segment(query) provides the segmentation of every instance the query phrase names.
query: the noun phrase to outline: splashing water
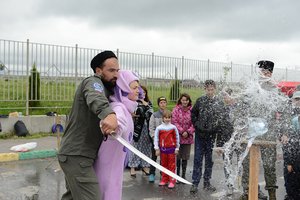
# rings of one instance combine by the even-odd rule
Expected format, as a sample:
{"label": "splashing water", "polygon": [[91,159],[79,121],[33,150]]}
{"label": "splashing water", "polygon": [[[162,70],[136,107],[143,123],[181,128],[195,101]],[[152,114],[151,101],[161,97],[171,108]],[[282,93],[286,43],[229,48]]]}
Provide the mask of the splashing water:
{"label": "splashing water", "polygon": [[[228,189],[238,189],[242,171],[242,164],[249,151],[252,143],[255,139],[271,141],[276,141],[280,126],[277,120],[274,124],[275,118],[275,112],[288,112],[290,105],[287,103],[289,99],[278,91],[276,87],[276,82],[271,78],[264,77],[260,73],[256,73],[254,78],[251,79],[247,78],[243,78],[242,85],[238,88],[233,88],[239,91],[232,96],[236,101],[233,111],[230,115],[233,119],[234,125],[234,130],[229,141],[223,146],[225,171],[228,175],[226,182]],[[232,163],[233,153],[242,149],[245,149],[238,158],[237,166]],[[283,123],[290,120],[289,115],[286,115],[285,118],[280,120]],[[247,144],[247,148],[243,148]]]}

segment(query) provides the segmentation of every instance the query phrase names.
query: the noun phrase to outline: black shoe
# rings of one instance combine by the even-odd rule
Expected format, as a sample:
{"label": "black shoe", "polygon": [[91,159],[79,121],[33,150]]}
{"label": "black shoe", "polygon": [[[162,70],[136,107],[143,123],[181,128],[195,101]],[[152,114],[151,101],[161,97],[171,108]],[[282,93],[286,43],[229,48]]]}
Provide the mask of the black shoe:
{"label": "black shoe", "polygon": [[130,174],[132,178],[136,178],[136,174],[130,173]]}
{"label": "black shoe", "polygon": [[144,168],[142,168],[142,172],[147,176],[151,175],[150,174],[149,172],[146,172]]}
{"label": "black shoe", "polygon": [[259,188],[258,195],[258,199],[261,200],[268,200],[268,198]]}
{"label": "black shoe", "polygon": [[228,186],[227,190],[226,191],[226,196],[232,196],[234,192],[234,190],[233,186]]}
{"label": "black shoe", "polygon": [[194,194],[198,192],[198,187],[197,186],[193,184],[190,190],[191,191],[189,192]]}
{"label": "black shoe", "polygon": [[249,193],[245,192],[240,196],[239,200],[248,200],[248,194]]}
{"label": "black shoe", "polygon": [[285,195],[284,200],[293,200],[295,199],[287,195]]}
{"label": "black shoe", "polygon": [[213,192],[216,191],[216,188],[208,182],[209,183],[204,183],[204,185],[203,189],[207,191]]}

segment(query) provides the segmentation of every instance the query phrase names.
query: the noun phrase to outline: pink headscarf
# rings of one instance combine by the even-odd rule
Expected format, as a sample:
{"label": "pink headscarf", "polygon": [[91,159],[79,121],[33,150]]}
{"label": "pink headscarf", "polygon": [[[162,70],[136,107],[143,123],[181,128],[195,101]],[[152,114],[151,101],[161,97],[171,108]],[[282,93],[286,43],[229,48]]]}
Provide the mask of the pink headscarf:
{"label": "pink headscarf", "polygon": [[129,70],[120,70],[119,73],[118,79],[117,79],[115,88],[114,89],[114,95],[110,97],[110,100],[114,102],[122,102],[131,114],[132,113],[133,113],[137,106],[137,102],[132,100],[128,99],[128,94],[132,93],[131,92],[130,86],[129,86],[131,82],[135,81],[139,81],[139,79],[135,73]]}

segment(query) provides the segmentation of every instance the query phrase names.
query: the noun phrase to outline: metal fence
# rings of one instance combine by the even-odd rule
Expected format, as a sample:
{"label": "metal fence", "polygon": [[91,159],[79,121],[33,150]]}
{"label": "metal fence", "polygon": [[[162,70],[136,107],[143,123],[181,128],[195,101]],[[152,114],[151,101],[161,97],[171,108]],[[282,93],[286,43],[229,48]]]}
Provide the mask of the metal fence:
{"label": "metal fence", "polygon": [[[70,107],[70,103],[73,99],[76,87],[83,78],[92,75],[93,73],[90,67],[90,61],[95,55],[104,50],[100,49],[79,48],[77,44],[73,47],[47,44],[33,43],[28,40],[26,42],[18,41],[4,40],[0,39],[0,110],[6,109],[11,110],[25,110],[27,116],[31,108],[29,102],[35,100],[29,98],[38,95],[39,102],[52,102],[49,104],[43,103],[34,109],[45,108],[57,108]],[[245,77],[252,76],[256,68],[252,65],[245,65],[233,63],[214,62],[209,60],[197,60],[185,58],[168,57],[151,54],[142,54],[123,52],[116,50],[121,69],[129,69],[135,71],[140,77],[141,83],[148,88],[151,99],[156,99],[158,96],[163,95],[169,98],[170,88],[174,80],[178,80],[180,84],[180,91],[190,93],[193,99],[199,96],[199,88],[206,79],[212,79],[220,83],[225,81],[229,83],[236,83]],[[300,75],[300,71],[275,67],[274,74],[275,79],[280,80],[298,81]],[[35,66],[40,76],[40,92],[37,94],[32,94],[35,90],[29,87],[29,82],[33,66]]]}

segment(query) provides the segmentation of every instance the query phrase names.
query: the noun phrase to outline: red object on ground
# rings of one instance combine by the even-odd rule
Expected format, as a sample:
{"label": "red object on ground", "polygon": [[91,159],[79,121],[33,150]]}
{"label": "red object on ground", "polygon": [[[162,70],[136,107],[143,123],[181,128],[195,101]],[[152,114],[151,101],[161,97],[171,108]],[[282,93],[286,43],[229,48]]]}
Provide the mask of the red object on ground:
{"label": "red object on ground", "polygon": [[282,81],[283,82],[279,82],[277,85],[278,88],[280,88],[280,90],[288,96],[291,97],[296,89],[297,85],[300,85],[300,82],[296,82]]}

